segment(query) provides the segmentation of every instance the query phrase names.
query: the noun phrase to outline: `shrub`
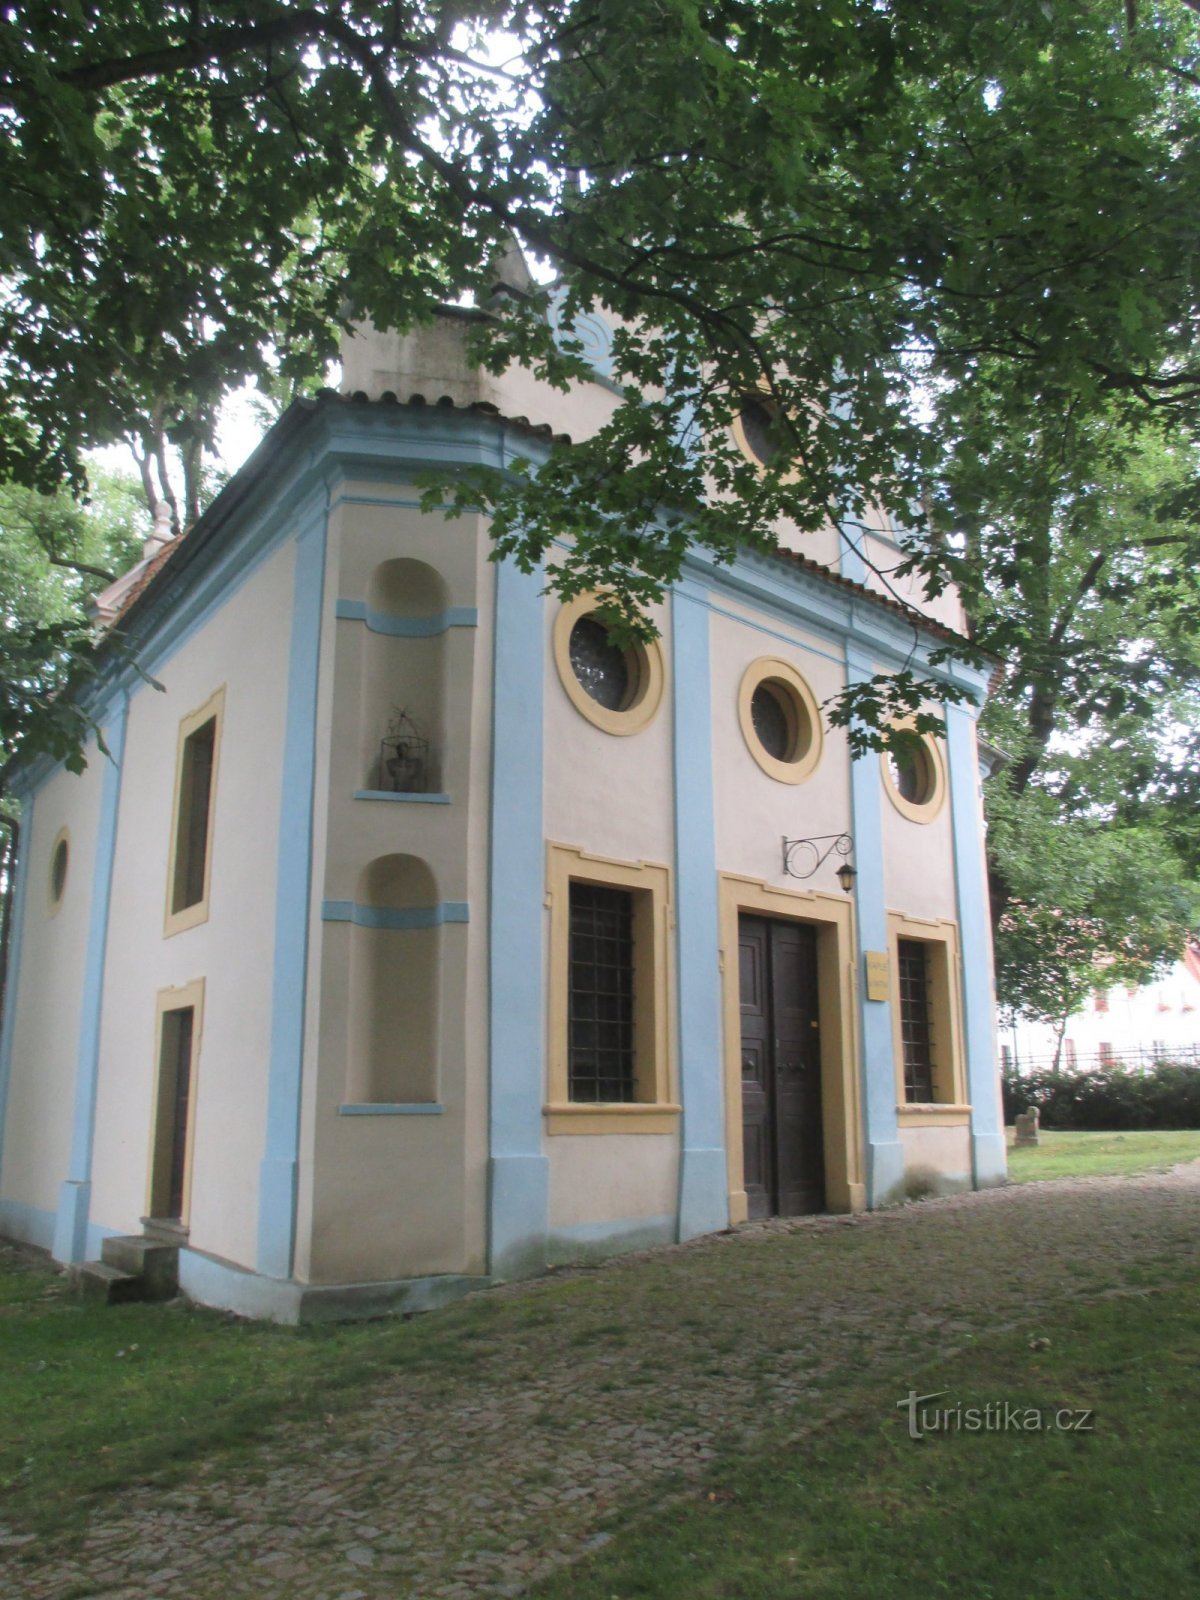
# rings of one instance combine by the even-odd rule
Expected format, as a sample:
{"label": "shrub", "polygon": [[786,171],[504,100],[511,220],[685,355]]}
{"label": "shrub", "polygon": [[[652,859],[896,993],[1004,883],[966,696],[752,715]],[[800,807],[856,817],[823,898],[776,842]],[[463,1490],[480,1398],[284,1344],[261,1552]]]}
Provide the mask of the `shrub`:
{"label": "shrub", "polygon": [[1200,1067],[1161,1061],[1142,1071],[1119,1065],[1082,1070],[1041,1069],[1026,1075],[1006,1074],[1003,1080],[1004,1119],[1010,1123],[1018,1112],[1037,1106],[1042,1126],[1064,1131],[1170,1130],[1200,1128]]}

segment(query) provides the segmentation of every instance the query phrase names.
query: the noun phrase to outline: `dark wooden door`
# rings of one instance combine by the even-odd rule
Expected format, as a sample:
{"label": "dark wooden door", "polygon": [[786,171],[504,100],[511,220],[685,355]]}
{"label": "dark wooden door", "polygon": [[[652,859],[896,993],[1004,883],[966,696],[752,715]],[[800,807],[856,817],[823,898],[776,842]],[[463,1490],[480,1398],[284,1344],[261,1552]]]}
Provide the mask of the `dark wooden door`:
{"label": "dark wooden door", "polygon": [[808,925],[745,915],[739,918],[739,962],[742,1042],[742,1094],[745,1184],[751,1218],[821,1211],[825,1205],[815,930]]}

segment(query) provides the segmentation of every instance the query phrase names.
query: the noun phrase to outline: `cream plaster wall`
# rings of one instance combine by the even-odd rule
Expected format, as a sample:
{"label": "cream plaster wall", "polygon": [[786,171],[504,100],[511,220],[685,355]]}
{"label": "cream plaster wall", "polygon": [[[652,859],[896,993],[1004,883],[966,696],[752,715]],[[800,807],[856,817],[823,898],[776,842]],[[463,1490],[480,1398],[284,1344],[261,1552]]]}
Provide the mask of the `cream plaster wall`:
{"label": "cream plaster wall", "polygon": [[899,1137],[904,1149],[906,1180],[915,1189],[928,1184],[938,1193],[971,1186],[972,1168],[969,1127],[965,1125],[927,1128],[901,1127]]}
{"label": "cream plaster wall", "polygon": [[439,316],[428,324],[403,334],[361,327],[353,338],[343,341],[343,393],[362,392],[373,398],[391,391],[403,402],[418,394],[433,404],[445,398],[460,407],[481,404],[494,407],[506,418],[523,420],[581,440],[596,432],[610,418],[618,402],[612,392],[600,384],[580,384],[566,394],[535,378],[530,371],[516,366],[498,376],[468,362],[466,348],[471,322],[451,314]]}
{"label": "cream plaster wall", "polygon": [[738,717],[738,691],[747,666],[763,657],[777,657],[790,663],[807,682],[819,704],[844,687],[845,672],[834,647],[812,635],[772,622],[768,632],[750,622],[754,612],[745,610],[746,623],[715,613],[711,620],[711,653],[714,779],[717,856],[718,870],[745,875],[774,884],[841,894],[835,872],[841,859],[832,855],[812,878],[800,883],[782,874],[782,837],[794,838],[839,833],[851,828],[849,755],[843,733],[824,727],[822,757],[808,780],[795,785],[778,781],[764,773],[748,749]]}
{"label": "cream plaster wall", "polygon": [[878,519],[883,525],[882,536],[867,534],[862,545],[863,552],[869,564],[865,582],[867,588],[890,599],[903,601],[925,616],[957,632],[965,632],[966,616],[957,589],[951,585],[936,597],[930,598],[926,593],[919,575],[913,572],[900,577],[895,569],[905,558],[906,552],[888,530],[889,519],[886,512],[881,512]]}
{"label": "cream plaster wall", "polygon": [[[674,832],[671,637],[669,612],[662,606],[653,612],[664,663],[664,689],[658,712],[648,726],[629,736],[609,734],[589,721],[569,700],[555,663],[552,634],[559,603],[548,598],[545,608],[546,645],[544,823],[547,840],[627,863],[650,862],[670,865],[674,881]],[[679,1135],[626,1134],[547,1134],[544,1141],[551,1168],[550,1225],[554,1227],[658,1216],[675,1211]],[[670,1036],[676,1035],[673,1008],[668,1004]],[[549,962],[549,935],[542,944]]]}
{"label": "cream plaster wall", "polygon": [[[318,716],[318,760],[314,822],[314,882],[296,1275],[304,1281],[330,1282],[483,1271],[486,1247],[487,1033],[487,820],[489,807],[493,567],[487,562],[485,527],[479,518],[445,521],[420,513],[411,488],[367,481],[342,484],[331,516]],[[320,920],[322,900],[354,901],[368,863],[398,853],[419,858],[433,876],[433,902],[466,902],[470,922],[445,924],[436,932],[440,968],[429,1077],[441,1114],[341,1115],[338,1107],[348,1102],[352,938],[363,930]],[[475,608],[477,627],[456,626],[430,640],[399,640],[406,649],[386,655],[372,648],[382,637],[357,620],[334,618],[335,599],[367,600],[374,571],[397,558],[425,563],[438,574],[445,607]],[[382,734],[390,704],[405,705],[410,687],[439,707],[439,777],[449,805],[355,799],[354,790],[368,786],[363,756]],[[439,677],[436,697],[422,673]],[[380,724],[364,730],[364,709]]]}
{"label": "cream plaster wall", "polygon": [[544,710],[545,767],[544,774],[544,825],[547,839],[626,862],[672,863],[674,858],[672,717],[671,697],[675,691],[671,666],[670,618],[665,607],[655,607],[650,613],[659,631],[665,681],[659,710],[649,725],[631,736],[609,734],[596,726],[571,704],[554,661],[552,633],[559,602],[548,596],[545,607],[546,680]]}
{"label": "cream plaster wall", "polygon": [[808,559],[837,571],[844,546],[838,530],[831,523],[820,529],[812,532],[801,531],[793,522],[785,521],[776,526],[775,532],[781,549],[801,554]]}
{"label": "cream plaster wall", "polygon": [[[124,1231],[138,1231],[146,1207],[151,1113],[156,1067],[155,1004],[157,991],[205,979],[203,1032],[193,1066],[195,1128],[190,1243],[195,1248],[252,1267],[256,1250],[258,1173],[264,1147],[267,1069],[270,1047],[277,847],[295,553],[290,542],[280,546],[155,674],[165,693],[143,685],[133,693],[127,732],[109,933],[96,1124],[92,1221]],[[165,939],[163,929],[179,722],[224,685],[225,696],[216,781],[208,920]]]}
{"label": "cream plaster wall", "polygon": [[[80,1021],[80,1006],[86,963],[101,797],[107,760],[92,742],[87,747],[88,767],[80,777],[59,769],[39,791],[33,805],[32,824],[20,842],[28,871],[18,985],[11,1001],[15,1006],[11,1067],[3,1152],[0,1156],[0,1197],[53,1213],[57,1207],[59,1183],[68,1176]],[[50,867],[55,840],[64,825],[69,831],[69,866],[64,893],[57,912],[50,911]]]}
{"label": "cream plaster wall", "polygon": [[885,876],[885,901],[888,910],[917,918],[957,921],[958,912],[953,860],[952,818],[948,786],[941,808],[930,822],[917,822],[903,816],[890,801],[885,782],[881,805]]}
{"label": "cream plaster wall", "polygon": [[545,1141],[550,1165],[549,1223],[552,1230],[597,1222],[612,1222],[672,1215],[677,1208],[678,1146],[676,1135],[632,1135],[610,1134],[599,1136],[560,1135]]}

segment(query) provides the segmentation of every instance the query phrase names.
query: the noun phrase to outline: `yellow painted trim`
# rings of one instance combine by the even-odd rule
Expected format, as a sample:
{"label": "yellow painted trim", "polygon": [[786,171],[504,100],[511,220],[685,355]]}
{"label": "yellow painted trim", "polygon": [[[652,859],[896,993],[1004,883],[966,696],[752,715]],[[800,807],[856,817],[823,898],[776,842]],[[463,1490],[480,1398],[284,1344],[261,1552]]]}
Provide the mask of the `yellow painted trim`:
{"label": "yellow painted trim", "polygon": [[[654,863],[621,861],[589,854],[579,848],[550,842],[547,846],[547,903],[549,910],[548,1080],[545,1107],[546,1133],[613,1132],[672,1132],[677,1125],[679,1103],[672,1047],[672,985],[670,956],[673,909],[669,867]],[[642,980],[635,983],[635,1103],[611,1104],[570,1101],[568,1060],[569,890],[574,880],[634,891],[634,959]],[[650,1111],[665,1119],[662,1126],[644,1120]],[[645,965],[649,965],[651,982],[644,982]]]}
{"label": "yellow painted trim", "polygon": [[584,1103],[547,1104],[543,1110],[548,1135],[610,1134],[672,1134],[677,1132],[681,1105],[638,1103],[597,1106]]}
{"label": "yellow painted trim", "polygon": [[[883,774],[885,792],[895,809],[908,820],[921,824],[930,823],[939,814],[945,801],[947,786],[945,759],[939,742],[929,735],[921,735],[921,741],[931,766],[933,791],[926,801],[916,804],[904,798],[896,787],[888,752],[882,752],[880,757]],[[901,727],[909,725],[901,722]]]}
{"label": "yellow painted trim", "polygon": [[969,1126],[972,1110],[971,1105],[927,1104],[905,1104],[896,1105],[899,1126]]}
{"label": "yellow painted trim", "polygon": [[[965,1052],[959,997],[962,987],[957,925],[949,920],[920,919],[893,912],[887,913],[889,957],[893,980],[892,1022],[897,1104],[917,1123],[944,1110],[969,1121],[970,1108],[966,1095]],[[910,1104],[905,1099],[898,965],[898,942],[902,937],[928,945],[931,969],[930,974],[934,1103]]]}
{"label": "yellow painted trim", "polygon": [[194,1011],[182,1207],[180,1222],[185,1228],[189,1225],[193,1167],[198,1075],[203,1029],[205,993],[205,979],[201,978],[182,986],[163,989],[156,995],[152,1101],[147,1166],[145,1217],[153,1218],[156,1192],[162,1181],[161,1163],[170,1156],[169,1129],[160,1128],[160,1117],[169,1115],[162,1098],[164,1020],[167,1013],[190,1008]]}
{"label": "yellow painted trim", "polygon": [[[226,689],[222,685],[203,705],[187,715],[181,722],[178,735],[170,838],[167,863],[164,937],[168,937],[204,922],[208,919],[224,707]],[[213,758],[205,848],[205,868],[203,894],[200,900],[176,912],[172,910],[183,802],[182,781],[184,750],[189,737],[211,719],[215,719]]]}
{"label": "yellow painted trim", "polygon": [[[749,753],[763,771],[777,781],[793,785],[802,783],[813,773],[820,761],[823,747],[823,728],[818,704],[806,681],[793,664],[779,657],[763,657],[752,662],[746,669],[739,688],[738,713],[740,728]],[[763,683],[780,683],[785,692],[782,702],[794,748],[798,750],[796,758],[785,762],[772,757],[762,745],[753,726],[752,701],[756,691]],[[806,718],[807,730],[800,726]]]}
{"label": "yellow painted trim", "polygon": [[[69,880],[71,867],[70,860],[70,837],[68,827],[62,826],[56,835],[50,850],[47,872],[47,895],[48,915],[52,917],[57,915],[64,901],[66,887]],[[56,898],[54,890],[55,863],[60,845],[65,845],[67,850],[67,864],[64,874],[62,891]]]}
{"label": "yellow painted trim", "polygon": [[856,936],[852,901],[816,891],[799,891],[732,874],[719,875],[725,1116],[730,1213],[733,1222],[746,1220],[741,1087],[741,1025],[738,947],[738,916],[742,912],[809,923],[817,928],[818,993],[827,1207],[830,1211],[855,1212],[865,1209],[861,1094],[858,1068]]}
{"label": "yellow painted trim", "polygon": [[574,708],[598,729],[615,736],[628,736],[642,731],[657,714],[664,693],[665,671],[662,651],[658,640],[636,641],[627,648],[626,655],[632,658],[632,686],[627,704],[618,710],[610,710],[592,699],[577,679],[570,660],[570,637],[576,622],[596,610],[603,597],[594,593],[577,596],[563,605],[555,619],[553,631],[553,654],[560,681]]}

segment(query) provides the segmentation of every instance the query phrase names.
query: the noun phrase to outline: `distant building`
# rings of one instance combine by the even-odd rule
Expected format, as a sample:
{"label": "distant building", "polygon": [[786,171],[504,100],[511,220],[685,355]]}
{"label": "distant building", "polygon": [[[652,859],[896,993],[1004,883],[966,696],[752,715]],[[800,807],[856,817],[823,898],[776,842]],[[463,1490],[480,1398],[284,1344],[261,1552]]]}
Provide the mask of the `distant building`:
{"label": "distant building", "polygon": [[[1123,985],[1097,987],[1086,1007],[1069,1017],[1064,1034],[1060,1063],[1063,1067],[1090,1066],[1113,1061],[1142,1066],[1156,1059],[1194,1060],[1200,1057],[1200,944],[1193,942],[1185,952],[1184,957],[1154,982],[1131,988]],[[1054,1057],[1057,1035],[1054,1027],[1019,1018],[1000,1029],[1002,1060],[1019,1068],[1050,1065]]]}

